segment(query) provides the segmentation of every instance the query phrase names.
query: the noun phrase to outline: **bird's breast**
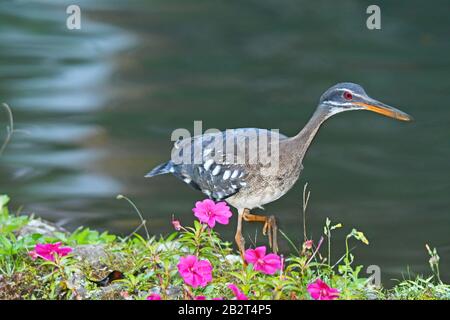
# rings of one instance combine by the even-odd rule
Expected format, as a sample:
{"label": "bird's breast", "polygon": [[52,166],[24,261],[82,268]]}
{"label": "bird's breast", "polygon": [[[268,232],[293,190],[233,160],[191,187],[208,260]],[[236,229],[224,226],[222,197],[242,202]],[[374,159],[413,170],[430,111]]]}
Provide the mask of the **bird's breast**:
{"label": "bird's breast", "polygon": [[299,177],[302,168],[301,164],[290,168],[279,168],[275,174],[261,174],[260,172],[257,174],[249,175],[246,186],[233,196],[226,199],[229,204],[236,208],[246,208],[250,209],[258,207],[261,207],[278,199],[284,195],[292,188]]}

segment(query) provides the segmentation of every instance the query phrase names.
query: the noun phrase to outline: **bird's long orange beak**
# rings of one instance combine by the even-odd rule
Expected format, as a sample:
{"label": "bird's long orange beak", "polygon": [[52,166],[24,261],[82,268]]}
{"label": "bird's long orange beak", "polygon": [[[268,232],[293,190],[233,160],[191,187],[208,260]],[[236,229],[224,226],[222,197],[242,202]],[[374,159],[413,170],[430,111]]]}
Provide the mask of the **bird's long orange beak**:
{"label": "bird's long orange beak", "polygon": [[402,111],[387,105],[375,100],[374,100],[367,103],[363,102],[354,102],[353,104],[363,108],[363,109],[371,111],[389,117],[399,120],[404,121],[412,121],[413,117],[409,115]]}

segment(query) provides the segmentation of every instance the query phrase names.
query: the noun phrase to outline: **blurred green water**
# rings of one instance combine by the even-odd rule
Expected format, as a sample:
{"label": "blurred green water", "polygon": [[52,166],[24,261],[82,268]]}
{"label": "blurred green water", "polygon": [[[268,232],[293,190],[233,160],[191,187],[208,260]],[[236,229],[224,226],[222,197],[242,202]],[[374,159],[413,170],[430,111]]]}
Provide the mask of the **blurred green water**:
{"label": "blurred green water", "polygon": [[[308,234],[318,240],[326,217],[345,225],[335,236],[335,260],[344,250],[343,237],[353,226],[364,231],[371,243],[368,248],[359,243],[354,251],[359,263],[381,265],[384,279],[399,278],[407,265],[415,272],[426,272],[428,267],[424,243],[440,248],[443,279],[450,279],[450,144],[450,81],[448,1],[437,1],[425,11],[420,9],[420,1],[382,3],[382,31],[369,31],[365,26],[365,9],[371,2],[347,1],[337,4],[327,1],[161,1],[98,1],[95,5],[88,1],[5,1],[0,4],[0,99],[13,107],[17,132],[0,162],[0,193],[8,193],[13,199],[13,206],[74,227],[80,224],[127,234],[137,226],[139,220],[127,204],[114,198],[120,192],[133,199],[149,220],[151,232],[164,233],[171,231],[170,219],[173,214],[185,224],[193,222],[191,207],[202,196],[168,175],[147,180],[142,177],[150,168],[170,158],[170,132],[179,127],[193,130],[193,120],[203,120],[204,129],[246,127],[277,128],[291,136],[301,129],[313,111],[322,92],[336,82],[349,81],[360,83],[371,96],[413,114],[415,123],[402,123],[365,112],[346,113],[331,119],[320,131],[304,163],[305,169],[297,186],[282,199],[266,207],[266,212],[277,215],[282,229],[297,242],[301,239],[301,202],[303,183],[308,182],[312,192],[308,215]],[[82,29],[70,31],[65,27],[66,5],[78,3],[82,10]],[[231,241],[236,225],[218,228]],[[254,238],[256,227],[245,225],[249,236]],[[7,121],[2,110],[0,121]],[[259,229],[258,242],[263,242]]]}

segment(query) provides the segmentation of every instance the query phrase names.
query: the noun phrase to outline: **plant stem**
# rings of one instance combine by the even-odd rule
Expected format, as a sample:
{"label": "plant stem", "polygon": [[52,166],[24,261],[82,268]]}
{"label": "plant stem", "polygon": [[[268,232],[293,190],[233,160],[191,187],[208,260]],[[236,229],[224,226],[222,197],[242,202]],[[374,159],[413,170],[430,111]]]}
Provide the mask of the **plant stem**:
{"label": "plant stem", "polygon": [[347,288],[348,278],[349,259],[349,251],[348,242],[349,236],[346,236],[345,243],[346,251],[345,256],[345,260],[344,262],[346,266],[344,275],[345,281],[345,288]]}
{"label": "plant stem", "polygon": [[310,194],[309,190],[307,193],[307,189],[308,183],[305,183],[303,191],[303,228],[304,242],[308,241],[307,240],[306,221],[306,212],[309,200]]}
{"label": "plant stem", "polygon": [[133,201],[132,201],[127,197],[123,195],[119,195],[118,194],[117,199],[124,199],[129,203],[130,203],[138,215],[141,220],[141,225],[143,225],[146,235],[148,241],[150,238],[150,236],[146,225],[146,221],[143,217],[143,216]]}
{"label": "plant stem", "polygon": [[0,149],[0,156],[2,155],[6,147],[10,141],[14,130],[14,126],[13,115],[11,110],[9,106],[5,103],[3,103],[2,106],[6,109],[8,118],[9,125],[7,127],[7,134],[4,142],[1,146]]}
{"label": "plant stem", "polygon": [[322,238],[324,237],[321,237],[315,250],[312,255],[309,259],[305,265],[305,267],[308,266],[308,265],[316,255],[318,252],[322,244],[324,239]]}
{"label": "plant stem", "polygon": [[328,263],[330,267],[331,265],[331,231],[332,230],[328,229]]}

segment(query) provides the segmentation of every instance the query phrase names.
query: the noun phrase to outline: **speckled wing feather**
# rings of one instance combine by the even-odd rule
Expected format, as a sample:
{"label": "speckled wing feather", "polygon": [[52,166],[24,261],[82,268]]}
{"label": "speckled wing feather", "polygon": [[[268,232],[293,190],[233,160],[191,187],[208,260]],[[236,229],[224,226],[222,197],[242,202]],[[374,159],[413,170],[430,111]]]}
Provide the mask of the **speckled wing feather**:
{"label": "speckled wing feather", "polygon": [[[235,194],[247,184],[246,179],[250,172],[249,159],[254,156],[248,152],[251,143],[254,139],[255,134],[262,135],[266,135],[271,139],[275,137],[278,139],[285,139],[285,136],[274,132],[263,129],[244,128],[240,129],[229,130],[222,132],[212,133],[178,141],[175,145],[179,158],[191,159],[178,164],[172,161],[167,164],[170,172],[194,188],[201,191],[211,198],[217,201],[225,199]],[[241,159],[238,155],[238,146],[242,146],[245,150],[245,157]],[[233,148],[227,148],[226,140],[234,142]],[[187,156],[183,153],[190,152]],[[218,148],[221,144],[222,148]]]}

